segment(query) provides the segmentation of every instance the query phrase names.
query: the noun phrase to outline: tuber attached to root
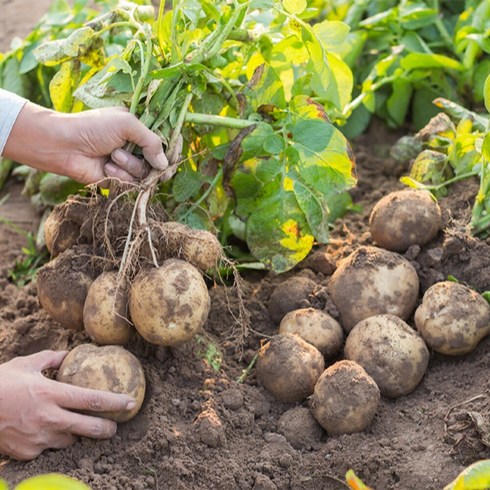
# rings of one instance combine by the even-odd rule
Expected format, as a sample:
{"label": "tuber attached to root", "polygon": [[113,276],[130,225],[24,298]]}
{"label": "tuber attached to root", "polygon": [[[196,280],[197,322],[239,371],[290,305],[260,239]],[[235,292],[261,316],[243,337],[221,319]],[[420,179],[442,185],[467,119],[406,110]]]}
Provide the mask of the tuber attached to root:
{"label": "tuber attached to root", "polygon": [[206,284],[200,272],[193,265],[178,259],[169,259],[158,268],[149,268],[141,270],[132,282],[130,292],[129,307],[131,318],[137,330],[144,339],[153,344],[167,346],[173,346],[181,344],[193,338],[204,324],[208,317],[210,306],[210,298]]}
{"label": "tuber attached to root", "polygon": [[85,301],[83,313],[83,320],[85,331],[94,342],[101,345],[121,345],[127,343],[130,339],[134,329],[127,318],[129,314],[126,289],[123,284],[118,284],[117,276],[117,272],[111,271],[100,274],[94,281],[90,287]]}
{"label": "tuber attached to root", "polygon": [[87,411],[92,415],[111,419],[117,422],[123,422],[129,420],[135,416],[141,408],[145,394],[146,384],[144,372],[140,362],[132,353],[120,346],[96,346],[92,344],[81,344],[68,353],[61,365],[57,374],[58,381],[81,387],[129,395],[136,400],[136,406],[131,411],[111,412]]}

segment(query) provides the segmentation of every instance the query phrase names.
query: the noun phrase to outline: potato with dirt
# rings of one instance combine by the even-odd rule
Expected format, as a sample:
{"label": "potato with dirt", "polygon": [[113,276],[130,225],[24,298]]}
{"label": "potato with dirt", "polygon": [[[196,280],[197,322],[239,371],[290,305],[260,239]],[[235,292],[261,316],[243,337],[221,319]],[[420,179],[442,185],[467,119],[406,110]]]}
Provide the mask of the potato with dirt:
{"label": "potato with dirt", "polygon": [[440,353],[448,355],[460,355],[470,353],[484,337],[490,334],[490,305],[478,292],[465,285],[449,281],[443,281],[433,285],[424,294],[421,305],[417,309],[415,313],[415,325],[429,347]]}
{"label": "potato with dirt", "polygon": [[63,361],[57,373],[57,381],[87,388],[129,395],[136,401],[136,406],[129,412],[89,412],[87,413],[114,420],[118,422],[124,422],[130,420],[140,411],[145,395],[146,383],[144,371],[138,358],[121,346],[98,346],[91,344],[81,344],[69,352]]}
{"label": "potato with dirt", "polygon": [[327,368],[322,374],[316,383],[311,401],[311,410],[316,421],[331,435],[348,434],[362,431],[370,425],[378,408],[380,397],[380,391],[375,382],[361,366],[351,360],[342,360]]}
{"label": "potato with dirt", "polygon": [[288,312],[301,308],[303,303],[308,300],[309,295],[313,294],[314,290],[317,288],[317,284],[310,278],[303,276],[296,275],[280,283],[275,289],[271,295],[268,305],[268,310],[271,317],[274,322],[279,323]]}
{"label": "potato with dirt", "polygon": [[305,341],[300,337],[293,334],[286,333],[273,336],[269,341],[261,347],[256,366],[257,377],[265,388],[280,401],[291,403],[302,401],[312,394],[316,382],[323,371],[325,364],[323,356],[317,348]]}
{"label": "potato with dirt", "polygon": [[289,333],[299,335],[302,339],[316,347],[325,357],[330,358],[334,356],[339,352],[344,340],[344,334],[341,326],[334,318],[324,311],[312,308],[304,308],[291,311],[285,315],[280,324],[279,329],[279,333]]}
{"label": "potato with dirt", "polygon": [[175,346],[191,340],[206,322],[210,308],[210,298],[207,286],[201,274],[193,265],[178,259],[169,259],[158,268],[142,269],[132,282],[129,297],[129,307],[130,315],[136,329],[145,340],[153,344],[164,346]]}
{"label": "potato with dirt", "polygon": [[362,246],[350,255],[339,262],[337,269],[331,278],[329,286],[329,293],[340,314],[341,325],[347,333],[359,322],[371,316],[382,314],[391,314],[399,317],[404,320],[408,319],[416,307],[419,289],[419,279],[416,271],[409,261],[397,253],[370,246]]}
{"label": "potato with dirt", "polygon": [[50,317],[67,328],[77,330],[83,330],[83,310],[88,291],[94,279],[100,271],[97,258],[92,247],[79,245],[67,250],[38,270],[37,278],[37,291],[40,304],[48,313]]}
{"label": "potato with dirt", "polygon": [[375,315],[360,322],[352,329],[347,338],[344,351],[346,359],[354,361],[363,367],[374,380],[378,386],[382,395],[391,398],[396,398],[412,392],[422,379],[428,366],[429,358],[429,352],[424,341],[418,333],[400,318],[392,315]]}
{"label": "potato with dirt", "polygon": [[103,345],[122,345],[128,342],[134,330],[128,319],[129,314],[128,307],[127,291],[123,281],[118,281],[118,274],[114,271],[107,271],[99,275],[93,282],[90,287],[84,304],[83,315],[83,320],[85,331],[92,340],[98,344]]}
{"label": "potato with dirt", "polygon": [[372,238],[379,246],[390,251],[403,252],[413,245],[424,245],[434,238],[442,227],[441,208],[429,192],[420,190],[409,189],[390,193],[377,202],[372,211],[369,222]]}
{"label": "potato with dirt", "polygon": [[44,236],[45,244],[52,257],[56,257],[61,253],[75,245],[78,241],[80,233],[80,226],[72,220],[64,218],[61,208],[55,207],[48,216],[44,222]]}

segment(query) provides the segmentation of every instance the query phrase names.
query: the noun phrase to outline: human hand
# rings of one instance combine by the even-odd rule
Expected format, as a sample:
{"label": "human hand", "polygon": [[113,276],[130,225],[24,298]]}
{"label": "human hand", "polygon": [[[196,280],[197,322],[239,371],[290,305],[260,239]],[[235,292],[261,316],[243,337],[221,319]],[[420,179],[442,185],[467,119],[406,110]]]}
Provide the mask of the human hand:
{"label": "human hand", "polygon": [[124,108],[108,108],[92,110],[71,114],[59,113],[28,102],[21,111],[13,127],[4,149],[4,156],[20,163],[24,163],[38,169],[67,176],[82,183],[101,183],[107,176],[130,182],[144,177],[145,166],[143,161],[121,148],[128,142],[133,143],[141,148],[146,161],[153,167],[162,171],[169,165],[163,149],[161,139]]}
{"label": "human hand", "polygon": [[34,459],[44,450],[50,448],[65,448],[71,445],[77,440],[77,435],[100,439],[111,438],[116,432],[117,424],[110,420],[77,413],[70,410],[112,411],[131,410],[136,402],[130,396],[77,387],[46,378],[41,371],[50,368],[58,369],[67,353],[46,350],[29,356],[16,358],[0,366],[0,453],[22,460]]}

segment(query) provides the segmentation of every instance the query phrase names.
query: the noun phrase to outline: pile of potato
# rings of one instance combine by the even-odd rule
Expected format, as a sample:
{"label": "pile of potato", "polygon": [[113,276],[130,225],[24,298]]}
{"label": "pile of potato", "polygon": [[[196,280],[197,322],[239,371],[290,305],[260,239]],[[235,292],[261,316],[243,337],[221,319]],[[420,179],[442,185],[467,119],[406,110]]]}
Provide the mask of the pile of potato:
{"label": "pile of potato", "polygon": [[[277,398],[285,402],[300,402],[308,398],[312,416],[330,434],[350,433],[364,430],[372,422],[381,397],[396,398],[411,393],[423,378],[429,363],[430,351],[454,356],[469,353],[490,331],[490,304],[477,292],[463,284],[447,281],[436,283],[419,299],[419,280],[416,269],[402,254],[414,245],[422,246],[434,238],[441,229],[441,211],[432,196],[424,191],[406,190],[390,194],[379,201],[371,212],[370,225],[372,238],[379,246],[362,246],[338,263],[327,284],[329,294],[339,314],[339,321],[322,310],[295,308],[301,301],[289,298],[281,316],[277,298],[285,295],[273,292],[269,306],[271,318],[279,324],[278,333],[260,349],[256,377]],[[291,278],[277,288],[292,290]],[[324,360],[331,362],[325,369]]]}
{"label": "pile of potato", "polygon": [[[136,266],[124,273],[114,268],[119,263],[109,256],[97,234],[101,229],[93,214],[80,212],[80,206],[91,206],[78,199],[61,204],[54,209],[45,226],[45,242],[54,259],[39,270],[37,278],[38,296],[40,303],[53,319],[69,329],[84,330],[95,345],[89,344],[82,349],[78,348],[65,359],[58,378],[65,382],[111,391],[127,393],[142,402],[144,395],[144,375],[138,359],[121,346],[138,334],[149,343],[161,346],[176,346],[192,339],[206,322],[210,308],[210,298],[203,274],[207,270],[217,265],[222,256],[221,246],[215,236],[207,231],[195,230],[178,223],[158,223],[152,237],[153,254],[161,261],[158,267],[146,257],[144,246]],[[128,391],[132,385],[142,388],[134,394]],[[112,237],[114,243],[124,242],[124,237]],[[107,378],[106,373],[115,373],[116,381]],[[117,246],[110,251],[119,253],[125,249]]]}

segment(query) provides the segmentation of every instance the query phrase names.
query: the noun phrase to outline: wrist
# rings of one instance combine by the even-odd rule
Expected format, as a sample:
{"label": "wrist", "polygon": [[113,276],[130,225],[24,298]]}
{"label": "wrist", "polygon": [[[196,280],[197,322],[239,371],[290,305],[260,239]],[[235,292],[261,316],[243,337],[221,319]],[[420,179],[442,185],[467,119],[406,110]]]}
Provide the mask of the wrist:
{"label": "wrist", "polygon": [[70,116],[27,102],[20,112],[8,138],[3,153],[5,157],[20,163],[26,164],[39,170],[60,174],[66,174],[66,169],[69,156],[69,142],[68,126],[65,119]]}

